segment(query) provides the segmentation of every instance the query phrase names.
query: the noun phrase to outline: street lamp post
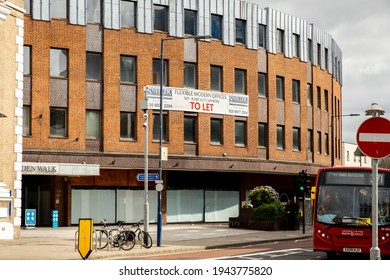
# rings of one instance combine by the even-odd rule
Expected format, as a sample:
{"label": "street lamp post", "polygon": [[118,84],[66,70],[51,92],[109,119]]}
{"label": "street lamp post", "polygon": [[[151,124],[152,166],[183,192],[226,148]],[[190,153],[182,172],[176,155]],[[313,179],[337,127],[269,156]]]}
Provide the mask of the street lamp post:
{"label": "street lamp post", "polygon": [[[204,36],[180,37],[161,38],[160,61],[160,99],[159,114],[160,120],[159,143],[159,179],[161,184],[163,185],[162,162],[162,148],[163,126],[163,89],[164,67],[164,42],[170,40],[178,40],[193,39],[196,41],[203,39],[209,39],[212,37],[208,35]],[[161,189],[158,193],[158,197],[157,206],[158,207],[157,214],[157,246],[161,246],[162,224],[161,200]]]}
{"label": "street lamp post", "polygon": [[336,145],[334,138],[335,138],[335,134],[334,119],[338,119],[342,117],[353,117],[360,116],[360,114],[356,113],[350,113],[352,114],[339,115],[335,116],[331,116],[331,134],[332,132],[331,139],[331,166],[334,166],[335,148],[335,143]]}

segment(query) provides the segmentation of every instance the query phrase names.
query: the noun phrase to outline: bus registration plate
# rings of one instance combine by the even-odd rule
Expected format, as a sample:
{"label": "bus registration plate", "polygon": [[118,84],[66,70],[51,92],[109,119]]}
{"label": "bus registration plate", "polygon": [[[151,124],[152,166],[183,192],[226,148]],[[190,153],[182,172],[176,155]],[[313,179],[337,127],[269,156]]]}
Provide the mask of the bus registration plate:
{"label": "bus registration plate", "polygon": [[343,252],[354,253],[361,253],[361,248],[355,248],[343,247]]}

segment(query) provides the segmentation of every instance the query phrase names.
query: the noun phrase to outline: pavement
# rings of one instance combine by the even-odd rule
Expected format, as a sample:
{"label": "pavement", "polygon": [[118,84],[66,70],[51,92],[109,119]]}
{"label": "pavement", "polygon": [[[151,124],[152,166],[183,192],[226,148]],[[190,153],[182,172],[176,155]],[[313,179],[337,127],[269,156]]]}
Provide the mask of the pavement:
{"label": "pavement", "polygon": [[[153,239],[153,245],[150,249],[142,248],[138,242],[131,251],[126,251],[115,248],[100,250],[93,249],[87,259],[97,260],[102,259],[125,259],[138,258],[144,256],[151,256],[196,251],[234,246],[241,246],[255,244],[307,238],[312,237],[312,231],[311,227],[306,227],[304,234],[301,225],[300,230],[290,231],[264,231],[236,228],[229,228],[228,223],[214,224],[201,223],[201,224],[172,224],[162,225],[162,229],[161,233],[159,246],[156,245],[157,233],[157,225],[153,224],[149,225],[148,230]],[[17,240],[0,240],[0,260],[82,260],[81,254],[79,253],[77,241],[78,227],[61,227],[57,228],[45,227],[36,227],[38,228],[21,229],[21,237]]]}

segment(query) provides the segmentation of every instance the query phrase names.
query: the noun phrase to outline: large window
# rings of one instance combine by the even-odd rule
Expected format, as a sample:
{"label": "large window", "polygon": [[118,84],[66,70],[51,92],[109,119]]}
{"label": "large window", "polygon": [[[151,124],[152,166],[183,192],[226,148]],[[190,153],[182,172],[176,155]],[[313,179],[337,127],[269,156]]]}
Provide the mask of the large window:
{"label": "large window", "polygon": [[312,84],[309,84],[308,82],[307,87],[307,105],[309,106],[313,106],[313,95]]}
{"label": "large window", "polygon": [[266,48],[266,26],[264,25],[259,24],[259,47],[264,48]]}
{"label": "large window", "polygon": [[328,70],[329,68],[329,63],[328,59],[329,59],[328,49],[326,48],[325,47],[324,51],[325,69]]}
{"label": "large window", "polygon": [[320,66],[321,66],[321,44],[318,43],[317,46],[317,65]]}
{"label": "large window", "polygon": [[195,143],[196,141],[196,116],[184,116],[184,141],[187,142]]}
{"label": "large window", "polygon": [[222,67],[218,66],[210,66],[210,89],[216,91],[222,91]]}
{"label": "large window", "polygon": [[244,70],[239,69],[235,69],[235,91],[236,93],[240,93],[245,94],[246,92],[246,71]]}
{"label": "large window", "polygon": [[300,103],[300,82],[297,80],[292,80],[292,101],[298,103]]}
{"label": "large window", "polygon": [[87,0],[87,22],[90,23],[100,23],[101,21],[101,0]]}
{"label": "large window", "polygon": [[136,4],[135,2],[122,0],[121,3],[121,26],[124,27],[130,27],[128,28],[136,27]]}
{"label": "large window", "polygon": [[31,15],[31,0],[24,0],[24,8],[26,12],[26,15]]}
{"label": "large window", "polygon": [[123,139],[135,140],[136,138],[135,116],[135,113],[131,112],[121,112],[120,115],[120,138]]}
{"label": "large window", "polygon": [[87,80],[99,80],[99,82],[102,78],[102,65],[101,54],[97,53],[92,53],[88,52],[86,55],[86,76]]}
{"label": "large window", "polygon": [[101,139],[101,111],[95,110],[87,110],[86,113],[86,137],[90,139]]}
{"label": "large window", "polygon": [[284,100],[284,77],[277,76],[276,79],[276,98],[280,100]]}
{"label": "large window", "polygon": [[236,19],[236,42],[238,43],[245,44],[246,42],[246,35],[245,37],[246,31],[246,21],[244,20]]}
{"label": "large window", "polygon": [[[161,78],[161,60],[159,59],[153,59],[153,84],[160,84]],[[166,86],[168,85],[168,71],[167,62],[165,59],[163,62],[163,85]]]}
{"label": "large window", "polygon": [[67,0],[51,0],[51,6],[50,4],[52,18],[62,19],[66,19],[67,17]]}
{"label": "large window", "polygon": [[327,111],[329,110],[329,102],[328,98],[329,98],[328,90],[324,90],[324,110]]}
{"label": "large window", "polygon": [[266,86],[266,74],[264,73],[258,73],[258,96],[265,97],[267,97]]}
{"label": "large window", "polygon": [[121,54],[120,59],[120,78],[121,82],[130,83],[135,83],[136,81],[136,61],[135,57],[127,56],[122,56]]}
{"label": "large window", "polygon": [[67,136],[67,109],[65,108],[52,108],[54,107],[50,108],[50,136],[65,137]]}
{"label": "large window", "polygon": [[324,140],[325,148],[325,154],[328,155],[329,155],[329,137],[328,133],[326,133],[324,134],[325,138]]}
{"label": "large window", "polygon": [[[155,141],[159,141],[160,137],[160,117],[159,113],[153,113],[153,134],[152,139]],[[168,139],[167,114],[163,114],[163,122],[162,141],[167,143]]]}
{"label": "large window", "polygon": [[279,29],[277,29],[277,52],[284,52],[284,31]]}
{"label": "large window", "polygon": [[50,51],[50,76],[53,77],[64,77],[64,78],[68,76],[68,74],[67,67],[68,69],[67,60],[67,51],[62,49],[55,49],[51,48]]}
{"label": "large window", "polygon": [[156,30],[168,32],[168,6],[154,5],[154,30]]}
{"label": "large window", "polygon": [[317,87],[317,108],[320,109],[321,109],[321,89],[318,85]]}
{"label": "large window", "polygon": [[308,39],[307,42],[307,53],[308,61],[312,61],[313,49],[313,44],[311,39]]}
{"label": "large window", "polygon": [[292,45],[293,51],[293,56],[295,57],[299,57],[300,55],[300,36],[296,34],[293,34],[292,40],[293,46]]}
{"label": "large window", "polygon": [[220,145],[224,144],[223,143],[223,120],[218,118],[211,118],[210,123],[210,140],[211,144]]}
{"label": "large window", "polygon": [[194,35],[194,37],[197,33],[197,12],[193,10],[185,10],[185,16],[184,14],[185,20],[185,28],[184,33],[190,35]]}
{"label": "large window", "polygon": [[285,129],[283,125],[277,125],[277,148],[280,149],[285,149]]}
{"label": "large window", "polygon": [[247,130],[247,122],[245,121],[235,121],[235,144],[239,146],[246,146],[247,142],[247,136],[246,138]]}
{"label": "large window", "polygon": [[258,146],[261,147],[267,147],[267,124],[265,123],[258,123]]}
{"label": "large window", "polygon": [[27,105],[23,105],[23,135],[31,135],[31,106]]}
{"label": "large window", "polygon": [[23,74],[26,75],[31,75],[31,46],[24,46],[23,49]]}
{"label": "large window", "polygon": [[222,40],[222,16],[213,14],[211,16],[211,36],[215,39]]}
{"label": "large window", "polygon": [[308,151],[313,152],[313,131],[312,129],[308,129],[307,142],[307,147]]}
{"label": "large window", "polygon": [[320,155],[322,152],[322,141],[321,132],[319,131],[317,131],[317,151]]}
{"label": "large window", "polygon": [[300,132],[300,128],[294,127],[293,130],[293,150],[296,151],[300,151],[301,149]]}
{"label": "large window", "polygon": [[197,86],[197,77],[196,64],[194,63],[184,63],[184,87],[189,88],[196,88]]}

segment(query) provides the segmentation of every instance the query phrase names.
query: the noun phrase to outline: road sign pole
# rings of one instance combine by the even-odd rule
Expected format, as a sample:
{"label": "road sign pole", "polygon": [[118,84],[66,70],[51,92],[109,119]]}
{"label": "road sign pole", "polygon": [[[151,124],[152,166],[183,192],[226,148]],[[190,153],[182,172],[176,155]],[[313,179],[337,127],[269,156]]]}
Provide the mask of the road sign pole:
{"label": "road sign pole", "polygon": [[145,141],[144,148],[144,178],[145,176],[144,183],[144,200],[145,198],[144,205],[144,230],[147,234],[149,230],[149,212],[148,191],[148,181],[149,177],[148,170],[148,115],[147,110],[148,109],[144,108],[144,116],[143,114],[144,120],[144,125],[143,123],[144,129],[144,143]]}
{"label": "road sign pole", "polygon": [[372,159],[372,247],[370,250],[370,260],[380,260],[381,258],[380,254],[380,250],[378,246],[378,159]]}
{"label": "road sign pole", "polygon": [[371,115],[372,117],[363,122],[358,129],[357,136],[357,141],[359,149],[368,156],[372,157],[372,212],[371,218],[372,232],[372,246],[370,250],[370,260],[381,260],[380,249],[378,246],[378,159],[388,156],[390,153],[390,132],[389,127],[390,121],[379,116],[384,114],[384,110],[379,107],[377,103],[373,103],[370,109],[366,110],[366,115]]}

